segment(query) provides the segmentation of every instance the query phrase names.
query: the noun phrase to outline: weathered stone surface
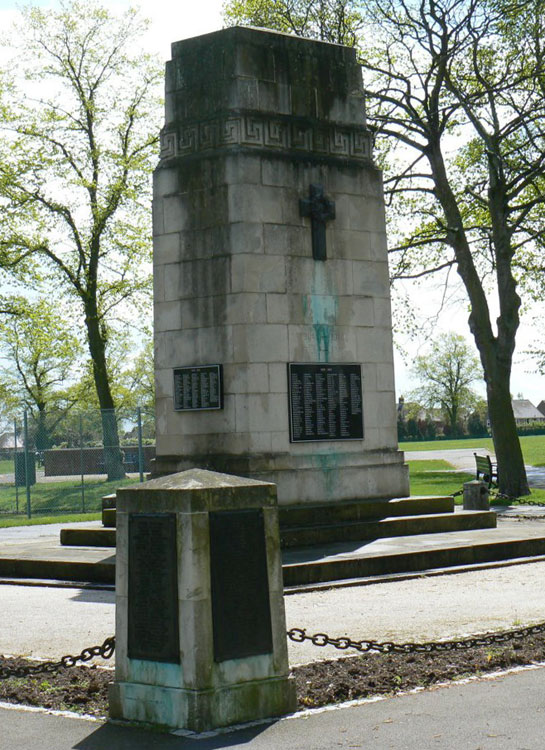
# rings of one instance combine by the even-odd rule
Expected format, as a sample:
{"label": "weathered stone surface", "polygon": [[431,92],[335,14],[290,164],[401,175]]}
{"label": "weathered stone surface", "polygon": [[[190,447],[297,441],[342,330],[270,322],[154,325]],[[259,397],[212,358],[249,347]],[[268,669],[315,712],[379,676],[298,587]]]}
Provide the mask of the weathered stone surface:
{"label": "weathered stone surface", "polygon": [[[295,688],[289,676],[276,491],[273,484],[199,469],[193,469],[121,489],[117,497],[116,632],[116,675],[110,698],[110,713],[112,717],[173,728],[184,728],[201,731],[240,722],[284,714],[295,709]],[[130,524],[149,515],[164,514],[176,524],[176,560],[179,657],[168,662],[145,658],[131,658],[128,651],[129,574],[131,560],[128,553]],[[218,622],[214,627],[214,596],[211,573],[210,513],[217,519],[228,518],[242,528],[247,520],[259,518],[262,538],[256,540],[253,526],[251,543],[262,558],[262,574],[268,593],[261,615],[267,617],[268,639],[255,641],[253,655],[217,659]],[[224,546],[215,553],[214,567],[234,568],[234,560],[224,559],[239,554],[239,548]],[[247,601],[244,580],[232,581],[241,607],[251,608],[253,602]],[[243,561],[236,559],[239,571]],[[156,570],[158,578],[164,572]]]}
{"label": "weathered stone surface", "polygon": [[[277,483],[279,503],[351,499],[379,491],[381,497],[408,495],[408,480],[401,454],[397,453],[387,253],[381,175],[372,162],[370,133],[366,126],[361,73],[353,49],[255,29],[232,28],[172,45],[172,60],[167,64],[166,113],[160,164],[155,175],[155,246],[154,250],[157,394],[157,472],[176,471],[198,465],[232,473],[244,473]],[[289,443],[287,362],[361,363],[363,387],[364,439],[353,442]],[[173,412],[170,372],[175,366],[217,364],[224,366],[224,409],[222,414]],[[335,204],[335,217],[326,224],[327,261],[313,259],[309,217],[300,216],[300,201],[308,198],[311,184],[323,186],[324,195]]]}
{"label": "weathered stone surface", "polygon": [[464,510],[490,510],[489,493],[486,483],[478,480],[474,480],[463,484],[463,506]]}

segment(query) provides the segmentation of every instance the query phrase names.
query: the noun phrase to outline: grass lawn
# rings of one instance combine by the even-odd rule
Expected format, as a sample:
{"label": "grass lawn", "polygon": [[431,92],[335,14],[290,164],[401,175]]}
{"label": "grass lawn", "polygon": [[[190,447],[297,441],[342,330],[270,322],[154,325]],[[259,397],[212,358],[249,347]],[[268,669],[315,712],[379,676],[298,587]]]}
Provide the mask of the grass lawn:
{"label": "grass lawn", "polygon": [[[443,460],[424,460],[407,462],[409,467],[410,487],[411,495],[449,495],[462,489],[463,483],[474,479],[475,475],[462,472],[455,472],[450,464]],[[528,499],[539,502],[545,502],[545,490],[533,489]],[[493,503],[502,505],[511,504],[507,500],[497,500],[492,498]],[[456,504],[462,504],[463,500],[461,495],[455,498]],[[520,498],[523,503],[524,498]]]}
{"label": "grass lawn", "polygon": [[450,495],[462,488],[463,483],[474,479],[474,475],[461,472],[455,472],[452,466],[445,461],[441,460],[425,460],[421,461],[408,461],[409,470],[411,495]]}
{"label": "grass lawn", "polygon": [[[493,443],[491,438],[476,438],[474,439],[446,440],[430,441],[400,442],[399,446],[401,450],[408,451],[421,451],[442,450],[465,449],[487,449],[493,452],[494,450]],[[521,436],[520,441],[524,457],[525,463],[529,465],[538,466],[545,466],[545,435]]]}
{"label": "grass lawn", "polygon": [[35,516],[30,519],[20,515],[8,515],[4,516],[0,515],[0,528],[4,528],[18,526],[24,526],[48,524],[61,523],[71,523],[85,521],[97,521],[101,519],[101,513],[95,513],[77,514],[73,514],[65,515],[61,514],[52,516]]}
{"label": "grass lawn", "polygon": [[0,474],[13,474],[15,470],[14,465],[14,461],[9,459],[0,460]]}
{"label": "grass lawn", "polygon": [[[101,498],[105,495],[112,494],[118,487],[135,483],[134,479],[127,478],[110,482],[98,480],[84,482],[84,498],[82,498],[82,486],[74,481],[63,482],[41,483],[36,484],[31,487],[31,514],[46,515],[59,513],[82,512],[97,512],[101,510]],[[14,514],[16,510],[16,497],[15,488],[10,485],[0,485],[0,514]],[[26,490],[23,486],[18,492],[18,512],[26,513]]]}

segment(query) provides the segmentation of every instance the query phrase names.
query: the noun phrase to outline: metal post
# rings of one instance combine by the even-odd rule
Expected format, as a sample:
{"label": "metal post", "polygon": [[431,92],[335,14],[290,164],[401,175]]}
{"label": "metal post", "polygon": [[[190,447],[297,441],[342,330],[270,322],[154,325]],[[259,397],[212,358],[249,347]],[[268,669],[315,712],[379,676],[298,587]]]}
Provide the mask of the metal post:
{"label": "metal post", "polygon": [[138,441],[138,464],[139,468],[140,482],[144,481],[143,469],[144,463],[143,449],[142,440],[142,428],[141,409],[139,406],[137,409]]}
{"label": "metal post", "polygon": [[25,459],[24,463],[25,467],[25,480],[26,488],[27,510],[27,517],[31,519],[31,504],[30,481],[28,442],[29,442],[28,435],[28,424],[27,409],[24,412],[24,451]]}
{"label": "metal post", "polygon": [[15,418],[14,421],[14,456],[13,460],[14,466],[14,481],[15,485],[16,507],[16,513],[19,514],[19,505],[17,475],[17,423]]}
{"label": "metal post", "polygon": [[83,441],[83,433],[82,416],[80,413],[79,418],[80,446],[80,462],[81,484],[81,512],[85,514],[85,496],[84,473],[84,464]]}

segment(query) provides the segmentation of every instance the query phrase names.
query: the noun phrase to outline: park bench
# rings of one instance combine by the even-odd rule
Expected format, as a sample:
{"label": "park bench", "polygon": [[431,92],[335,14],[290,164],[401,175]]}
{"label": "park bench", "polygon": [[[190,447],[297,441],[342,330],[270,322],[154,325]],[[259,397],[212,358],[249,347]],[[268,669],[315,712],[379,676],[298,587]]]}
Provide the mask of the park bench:
{"label": "park bench", "polygon": [[476,479],[479,480],[480,478],[487,483],[489,489],[493,486],[497,486],[498,473],[497,472],[497,464],[491,462],[489,455],[480,456],[474,453],[476,468]]}

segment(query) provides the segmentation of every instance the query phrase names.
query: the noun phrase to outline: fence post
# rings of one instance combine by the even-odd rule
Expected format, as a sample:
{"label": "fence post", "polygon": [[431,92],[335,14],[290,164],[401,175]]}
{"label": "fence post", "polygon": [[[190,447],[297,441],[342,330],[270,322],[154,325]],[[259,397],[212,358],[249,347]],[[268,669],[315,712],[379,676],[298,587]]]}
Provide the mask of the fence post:
{"label": "fence post", "polygon": [[84,473],[84,464],[83,441],[83,434],[82,415],[80,412],[79,419],[80,445],[80,462],[81,484],[81,512],[85,514],[85,496]]}
{"label": "fence post", "polygon": [[27,409],[24,412],[24,453],[25,459],[24,463],[25,467],[25,480],[26,488],[27,510],[27,517],[31,519],[31,504],[29,460],[28,439],[28,422]]}
{"label": "fence post", "polygon": [[19,512],[19,505],[17,475],[17,423],[15,418],[14,421],[14,457],[13,455],[14,475],[15,493],[16,501],[16,514],[20,513]]}
{"label": "fence post", "polygon": [[138,437],[138,464],[139,468],[140,482],[144,481],[143,473],[144,459],[143,455],[142,434],[142,426],[141,411],[141,407],[137,407],[137,415]]}

